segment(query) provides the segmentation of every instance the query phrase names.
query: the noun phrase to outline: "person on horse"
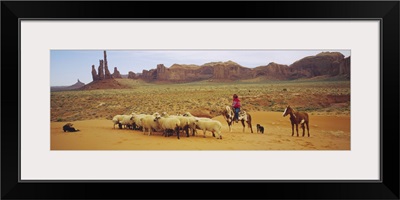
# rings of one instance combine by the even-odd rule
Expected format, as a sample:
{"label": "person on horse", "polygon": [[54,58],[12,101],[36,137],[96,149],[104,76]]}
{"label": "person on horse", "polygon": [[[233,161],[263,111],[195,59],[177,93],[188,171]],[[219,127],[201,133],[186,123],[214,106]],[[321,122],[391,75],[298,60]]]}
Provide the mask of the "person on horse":
{"label": "person on horse", "polygon": [[239,99],[237,94],[234,94],[233,96],[233,100],[232,105],[234,112],[234,119],[236,122],[237,124],[238,122],[238,114],[240,111],[241,104],[240,103],[240,99]]}

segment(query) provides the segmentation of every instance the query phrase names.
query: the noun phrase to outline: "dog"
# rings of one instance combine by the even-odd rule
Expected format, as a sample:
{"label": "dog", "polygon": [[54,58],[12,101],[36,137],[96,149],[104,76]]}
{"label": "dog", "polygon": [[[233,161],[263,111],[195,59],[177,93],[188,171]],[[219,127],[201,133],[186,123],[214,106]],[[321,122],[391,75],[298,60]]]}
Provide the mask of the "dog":
{"label": "dog", "polygon": [[255,125],[257,126],[257,133],[260,132],[263,134],[264,132],[264,127],[259,124]]}
{"label": "dog", "polygon": [[66,132],[77,132],[81,130],[79,130],[74,128],[72,123],[68,123],[63,126],[63,131]]}

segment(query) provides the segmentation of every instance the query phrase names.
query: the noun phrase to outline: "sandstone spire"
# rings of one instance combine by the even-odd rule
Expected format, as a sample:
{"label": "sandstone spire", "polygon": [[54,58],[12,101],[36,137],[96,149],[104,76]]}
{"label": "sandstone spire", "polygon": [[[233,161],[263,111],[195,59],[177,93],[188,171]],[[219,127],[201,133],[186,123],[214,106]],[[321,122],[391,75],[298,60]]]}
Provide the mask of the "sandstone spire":
{"label": "sandstone spire", "polygon": [[104,65],[105,75],[105,79],[111,79],[112,77],[110,72],[108,68],[107,55],[105,50],[104,52]]}
{"label": "sandstone spire", "polygon": [[100,60],[100,64],[98,68],[98,76],[99,80],[103,80],[105,76],[104,76],[103,61],[104,60]]}
{"label": "sandstone spire", "polygon": [[117,68],[118,67],[114,67],[114,71],[112,75],[113,78],[122,78],[121,74],[120,73]]}
{"label": "sandstone spire", "polygon": [[96,68],[95,70],[95,65],[92,65],[92,75],[93,81],[97,81],[99,79],[97,73]]}

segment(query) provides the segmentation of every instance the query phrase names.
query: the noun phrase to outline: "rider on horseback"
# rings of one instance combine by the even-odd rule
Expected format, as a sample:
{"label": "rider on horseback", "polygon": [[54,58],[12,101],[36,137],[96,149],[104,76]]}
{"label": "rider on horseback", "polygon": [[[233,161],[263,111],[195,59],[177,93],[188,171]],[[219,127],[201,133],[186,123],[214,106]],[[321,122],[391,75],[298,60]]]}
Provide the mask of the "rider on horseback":
{"label": "rider on horseback", "polygon": [[240,103],[240,99],[239,99],[237,94],[234,94],[233,97],[233,101],[232,105],[234,112],[235,116],[234,114],[234,119],[236,122],[237,124],[238,122],[238,114],[240,110],[241,105]]}

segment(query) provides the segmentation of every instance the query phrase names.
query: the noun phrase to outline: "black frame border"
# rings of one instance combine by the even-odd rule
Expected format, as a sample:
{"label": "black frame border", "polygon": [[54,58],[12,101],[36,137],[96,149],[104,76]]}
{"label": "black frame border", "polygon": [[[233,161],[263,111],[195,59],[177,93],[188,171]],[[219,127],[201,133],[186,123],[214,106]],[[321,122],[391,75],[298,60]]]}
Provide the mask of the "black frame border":
{"label": "black frame border", "polygon": [[[249,2],[235,1],[230,2],[224,1],[215,2],[185,1],[119,1],[115,2],[101,1],[88,1],[84,2],[74,1],[1,1],[1,69],[2,79],[1,83],[2,94],[1,103],[3,116],[17,118],[20,114],[20,54],[19,27],[21,19],[94,20],[104,19],[117,20],[125,19],[148,20],[156,19],[191,20],[291,20],[296,19],[321,20],[377,19],[381,20],[381,37],[380,100],[381,116],[380,120],[381,142],[381,181],[356,181],[352,182],[338,181],[278,181],[274,182],[256,181],[148,181],[141,182],[121,181],[100,182],[96,181],[89,181],[19,182],[19,145],[20,122],[18,122],[18,134],[8,122],[2,123],[1,130],[1,199],[72,199],[95,198],[130,198],[145,199],[152,198],[161,199],[170,198],[174,199],[187,198],[210,199],[208,198],[249,199],[257,198],[266,199],[291,199],[304,198],[311,199],[399,199],[399,65],[399,1],[354,1],[350,2],[336,1],[253,1]],[[202,190],[193,197],[188,196],[178,191],[173,192],[169,189],[188,190]],[[15,82],[10,75],[18,73],[18,79],[18,90],[10,86],[10,82]],[[220,186],[230,187],[229,193],[222,192],[213,194],[213,189],[223,190]],[[159,192],[149,194],[143,191],[146,187],[155,189]],[[264,190],[255,190],[256,186],[264,187]],[[165,9],[161,11],[152,8],[161,7]],[[18,107],[18,114],[12,107]]]}

